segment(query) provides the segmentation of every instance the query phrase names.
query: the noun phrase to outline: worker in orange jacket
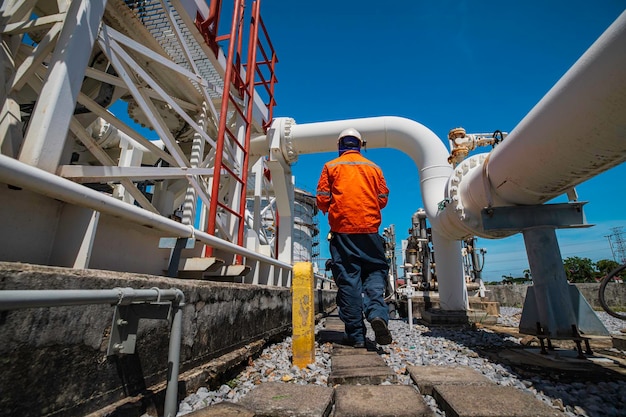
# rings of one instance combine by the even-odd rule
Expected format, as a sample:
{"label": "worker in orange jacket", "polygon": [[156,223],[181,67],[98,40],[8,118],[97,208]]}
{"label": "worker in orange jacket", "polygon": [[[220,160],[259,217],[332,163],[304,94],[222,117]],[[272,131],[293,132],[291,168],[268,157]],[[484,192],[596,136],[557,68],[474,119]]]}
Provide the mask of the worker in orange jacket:
{"label": "worker in orange jacket", "polygon": [[330,229],[329,244],[332,261],[331,268],[338,288],[337,297],[340,318],[344,322],[346,335],[344,343],[357,347],[365,347],[366,328],[363,315],[369,321],[375,334],[375,341],[382,345],[391,344],[392,338],[387,326],[389,317],[388,308],[384,300],[384,295],[389,267],[384,250],[384,239],[378,233],[381,222],[381,209],[386,206],[389,192],[381,169],[376,165],[361,155],[361,148],[365,143],[357,129],[350,128],[341,132],[338,139],[339,157],[325,164],[318,183],[316,199],[318,207],[324,214],[328,213]]}

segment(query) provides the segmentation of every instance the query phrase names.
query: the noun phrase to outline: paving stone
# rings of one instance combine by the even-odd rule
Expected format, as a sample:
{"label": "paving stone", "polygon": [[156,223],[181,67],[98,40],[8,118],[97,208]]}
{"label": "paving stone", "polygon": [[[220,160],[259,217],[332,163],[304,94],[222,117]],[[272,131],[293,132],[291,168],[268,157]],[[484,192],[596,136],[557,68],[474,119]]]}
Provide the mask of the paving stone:
{"label": "paving stone", "polygon": [[[331,370],[333,371],[352,368],[371,367],[381,366],[388,369],[387,364],[381,356],[373,352],[366,352],[349,355],[333,355],[331,359]],[[357,350],[365,350],[363,349],[354,349]]]}
{"label": "paving stone", "polygon": [[377,417],[382,416],[405,417],[432,417],[433,413],[419,393],[413,387],[405,385],[343,385],[335,388],[335,410],[334,417]]}
{"label": "paving stone", "polygon": [[335,331],[344,334],[345,330],[345,327],[343,323],[341,321],[340,323],[328,324],[325,325],[323,330],[330,331]]}
{"label": "paving stone", "polygon": [[612,341],[612,346],[617,349],[622,350],[626,350],[626,336],[618,335],[611,335]]}
{"label": "paving stone", "polygon": [[440,385],[480,385],[493,384],[493,382],[479,372],[467,366],[407,366],[407,370],[411,378],[417,385],[421,393],[427,395],[432,395],[433,387]]}
{"label": "paving stone", "polygon": [[345,330],[345,326],[342,320],[337,317],[327,317],[325,321],[324,328],[330,330],[339,330],[343,332]]}
{"label": "paving stone", "polygon": [[338,343],[333,343],[332,350],[332,355],[334,356],[345,355],[352,355],[357,354],[360,352],[364,352],[368,351],[366,349],[358,348],[358,349],[351,346],[345,345]]}
{"label": "paving stone", "polygon": [[485,385],[481,386],[475,385],[462,386],[458,385],[438,385],[433,388],[433,396],[441,409],[445,412],[447,417],[562,417],[563,413],[547,405],[531,395],[513,387],[507,387],[495,385]]}
{"label": "paving stone", "polygon": [[361,384],[369,384],[376,385],[386,381],[392,382],[396,382],[397,378],[394,372],[388,367],[376,366],[372,367],[348,368],[331,371],[329,378],[329,385],[346,384],[352,385]]}
{"label": "paving stone", "polygon": [[249,409],[254,411],[257,417],[328,417],[332,408],[333,388],[314,385],[300,385],[287,383],[273,382],[260,384],[242,398],[239,404]]}
{"label": "paving stone", "polygon": [[329,342],[335,344],[340,344],[344,337],[344,330],[335,330],[323,329],[318,331],[318,338],[321,343],[325,343]]}
{"label": "paving stone", "polygon": [[190,413],[185,415],[188,417],[256,417],[257,414],[241,405],[229,402],[221,402]]}
{"label": "paving stone", "polygon": [[340,344],[345,336],[345,327],[343,322],[337,317],[328,317],[325,322],[324,329],[318,330],[318,336],[321,343],[329,342],[335,344]]}
{"label": "paving stone", "polygon": [[386,353],[382,350],[377,349],[376,344],[372,341],[366,339],[366,344],[365,348],[355,348],[352,346],[339,344],[337,345],[333,345],[332,355],[336,356],[344,354],[350,354],[354,355],[365,354],[375,354],[379,355],[382,353]]}

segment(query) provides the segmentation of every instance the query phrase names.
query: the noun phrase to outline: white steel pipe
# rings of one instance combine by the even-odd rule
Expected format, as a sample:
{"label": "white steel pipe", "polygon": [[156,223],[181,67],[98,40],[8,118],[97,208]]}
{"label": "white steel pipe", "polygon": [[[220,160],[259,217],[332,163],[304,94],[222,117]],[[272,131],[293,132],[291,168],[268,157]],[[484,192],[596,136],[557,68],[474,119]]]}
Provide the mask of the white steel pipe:
{"label": "white steel pipe", "polygon": [[[285,159],[294,159],[293,155],[336,151],[338,134],[346,128],[356,128],[367,141],[367,148],[392,148],[406,153],[414,162],[418,169],[423,204],[434,231],[437,227],[437,219],[438,205],[445,197],[446,186],[453,169],[447,161],[448,151],[436,134],[422,124],[405,118],[388,116],[313,123],[299,125],[289,121],[283,124],[284,120],[276,122],[273,126],[285,126],[284,149],[288,150]],[[438,259],[446,260],[437,265],[441,306],[444,310],[467,310],[467,297],[463,279],[461,249],[460,242],[446,239],[434,232],[434,242]],[[265,142],[259,140],[255,150]]]}
{"label": "white steel pipe", "polygon": [[367,148],[392,148],[403,152],[411,158],[419,170],[420,184],[424,207],[429,220],[436,217],[438,204],[445,198],[445,187],[453,169],[447,161],[448,150],[435,133],[420,123],[401,117],[384,116],[368,118],[312,123],[299,125],[295,124],[290,127],[290,138],[293,148],[300,154],[304,154],[337,151],[337,139],[340,132],[344,129],[352,127],[358,130],[367,142]]}
{"label": "white steel pipe", "polygon": [[[465,217],[476,219],[480,217],[480,210],[486,206],[540,204],[566,192],[573,187],[625,161],[626,157],[626,55],[626,11],[618,18],[555,85],[489,156],[482,167],[482,162],[465,174],[461,173],[458,188],[458,200],[453,203],[462,209]],[[468,233],[489,237],[489,232],[482,231],[482,224],[472,224],[466,219],[460,222],[457,227],[445,220],[449,238],[462,238]],[[452,214],[448,208],[446,215]]]}
{"label": "white steel pipe", "polygon": [[291,265],[223,240],[183,224],[106,195],[45,171],[20,162],[4,155],[0,155],[0,181],[12,185],[24,188],[49,197],[121,218],[139,225],[143,225],[159,230],[172,237],[183,237],[196,239],[212,247],[235,254],[239,254],[247,258],[279,267],[284,269],[291,270]]}

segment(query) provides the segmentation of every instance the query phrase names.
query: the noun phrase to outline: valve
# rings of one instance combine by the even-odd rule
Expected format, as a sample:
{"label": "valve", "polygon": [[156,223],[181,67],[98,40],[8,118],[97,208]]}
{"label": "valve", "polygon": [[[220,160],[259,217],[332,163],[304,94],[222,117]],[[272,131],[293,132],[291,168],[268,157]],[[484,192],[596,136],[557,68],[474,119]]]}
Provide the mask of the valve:
{"label": "valve", "polygon": [[464,128],[459,127],[450,130],[448,136],[451,150],[448,159],[448,163],[455,165],[459,164],[462,161],[469,155],[469,152],[481,146],[486,146],[491,145],[492,147],[501,142],[508,133],[497,130],[492,134],[487,133],[467,134]]}

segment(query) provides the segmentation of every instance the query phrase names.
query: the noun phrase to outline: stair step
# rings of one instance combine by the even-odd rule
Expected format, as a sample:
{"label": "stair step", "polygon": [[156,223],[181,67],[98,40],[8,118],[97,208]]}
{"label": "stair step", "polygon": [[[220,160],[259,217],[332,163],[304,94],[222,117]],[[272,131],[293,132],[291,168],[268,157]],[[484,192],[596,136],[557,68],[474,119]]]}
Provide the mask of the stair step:
{"label": "stair step", "polygon": [[[179,264],[177,277],[184,279],[203,279],[203,276],[206,272],[218,269],[224,265],[225,261],[221,259],[213,257],[202,258],[198,257],[196,258],[181,258]],[[167,270],[163,272],[167,275]]]}
{"label": "stair step", "polygon": [[184,258],[180,260],[178,272],[178,277],[188,279],[201,279],[218,280],[244,276],[248,274],[251,268],[246,265],[227,265],[223,259],[212,257],[208,257],[202,258],[198,257],[196,258]]}
{"label": "stair step", "polygon": [[225,261],[221,259],[213,257],[208,257],[204,258],[184,258],[180,260],[179,271],[192,272],[206,272],[213,271],[219,268],[224,265]]}
{"label": "stair step", "polygon": [[238,277],[247,275],[251,268],[246,265],[224,265],[216,269],[213,269],[204,273],[204,277]]}

